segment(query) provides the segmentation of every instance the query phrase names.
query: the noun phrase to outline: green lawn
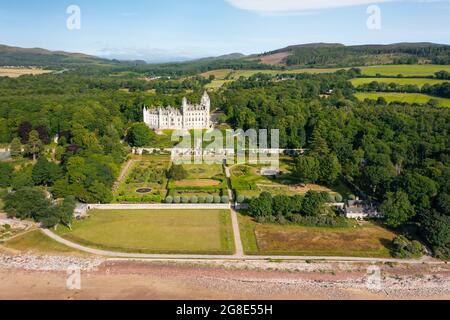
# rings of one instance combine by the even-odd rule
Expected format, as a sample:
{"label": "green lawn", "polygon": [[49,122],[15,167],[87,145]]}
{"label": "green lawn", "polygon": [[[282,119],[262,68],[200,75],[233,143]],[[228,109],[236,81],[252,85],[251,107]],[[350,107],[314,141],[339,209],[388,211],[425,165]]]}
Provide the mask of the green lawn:
{"label": "green lawn", "polygon": [[67,239],[90,247],[120,252],[143,253],[216,254],[233,254],[234,246],[230,214],[228,210],[95,210],[90,212],[90,218],[75,223],[72,231],[61,228],[57,231],[60,235]]}
{"label": "green lawn", "polygon": [[324,228],[293,226],[287,226],[267,224],[258,224],[248,217],[240,215],[239,219],[242,241],[245,253],[251,255],[288,255],[311,256],[341,256],[364,257],[390,257],[389,245],[395,236],[393,233],[383,228],[372,223],[366,222],[361,226],[355,224],[351,227],[345,228]]}
{"label": "green lawn", "polygon": [[210,179],[216,176],[224,174],[223,173],[223,169],[222,165],[214,164],[216,165],[198,164],[183,164],[184,169],[188,172],[188,176],[187,179]]}
{"label": "green lawn", "polygon": [[364,75],[371,76],[375,76],[378,74],[385,76],[396,76],[400,75],[411,77],[418,77],[433,76],[437,72],[441,71],[445,71],[450,72],[450,65],[433,65],[383,65],[375,66],[361,67]]}
{"label": "green lawn", "polygon": [[6,248],[8,248],[24,252],[28,252],[50,254],[83,254],[76,250],[69,247],[63,245],[51,239],[44,234],[39,230],[34,230],[19,236],[8,241],[3,244]]}
{"label": "green lawn", "polygon": [[213,80],[211,83],[206,85],[205,88],[206,89],[216,90],[222,87],[224,84],[229,83],[232,81],[230,80]]}
{"label": "green lawn", "polygon": [[439,84],[450,81],[446,80],[442,80],[422,78],[356,78],[351,80],[354,87],[357,87],[361,85],[368,84],[375,81],[380,83],[384,83],[389,84],[394,83],[400,85],[416,85],[420,88],[427,84],[432,85]]}
{"label": "green lawn", "polygon": [[410,103],[427,104],[431,99],[439,101],[439,106],[446,107],[450,107],[450,99],[442,98],[435,97],[423,94],[413,93],[398,93],[376,92],[361,92],[355,94],[355,97],[362,101],[366,99],[376,100],[380,97],[385,98],[387,102],[392,102],[396,101]]}

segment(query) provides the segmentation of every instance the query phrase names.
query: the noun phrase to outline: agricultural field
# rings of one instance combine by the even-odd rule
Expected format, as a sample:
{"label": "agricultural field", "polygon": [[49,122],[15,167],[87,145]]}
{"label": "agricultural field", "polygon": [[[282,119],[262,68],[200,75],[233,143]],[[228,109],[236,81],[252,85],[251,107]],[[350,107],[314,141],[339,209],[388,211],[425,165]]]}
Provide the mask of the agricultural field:
{"label": "agricultural field", "polygon": [[423,94],[415,93],[398,93],[376,92],[360,92],[355,94],[355,96],[358,100],[363,101],[366,99],[375,100],[382,96],[387,102],[393,102],[395,101],[408,103],[413,104],[411,103],[425,104],[429,102],[430,100],[434,100],[438,101],[438,105],[442,107],[450,107],[450,99],[435,97]]}
{"label": "agricultural field", "polygon": [[205,88],[205,89],[210,90],[217,90],[224,86],[227,82],[228,83],[232,82],[232,80],[213,80],[211,83],[206,85]]}
{"label": "agricultural field", "polygon": [[378,74],[384,76],[395,76],[401,75],[407,77],[425,77],[434,76],[435,72],[444,71],[450,72],[450,65],[434,65],[428,64],[430,65],[381,65],[375,66],[361,67],[363,75],[370,76],[377,76]]}
{"label": "agricultural field", "polygon": [[[231,173],[231,181],[233,190],[235,190],[237,197],[243,197],[247,199],[259,196],[263,192],[268,192],[274,195],[279,194],[287,195],[291,196],[296,195],[305,195],[308,191],[327,192],[331,194],[335,194],[338,192],[327,187],[313,184],[302,184],[297,178],[293,176],[290,170],[292,160],[289,158],[282,158],[280,162],[280,173],[277,177],[271,176],[266,176],[262,175],[261,170],[264,166],[258,166],[245,164],[233,166],[230,171]],[[339,191],[343,197],[351,193],[345,187],[340,185]]]}
{"label": "agricultural field", "polygon": [[54,72],[50,70],[45,70],[37,68],[7,68],[3,67],[1,68],[0,69],[0,77],[6,77],[15,78],[26,75],[37,75],[49,73]]}
{"label": "agricultural field", "polygon": [[234,246],[230,212],[226,210],[95,210],[89,212],[89,217],[84,220],[75,222],[72,230],[65,228],[59,228],[58,234],[69,240],[89,247],[119,252],[140,253],[191,254],[231,254],[235,251]]}
{"label": "agricultural field", "polygon": [[245,253],[251,255],[290,255],[313,256],[340,256],[363,257],[390,257],[389,245],[395,237],[395,234],[373,223],[369,222],[355,223],[349,227],[343,228],[324,228],[283,225],[261,224],[256,223],[249,217],[240,215],[239,220],[241,235]]}
{"label": "agricultural field", "polygon": [[166,155],[147,155],[139,158],[139,160],[135,160],[126,177],[119,187],[116,193],[115,202],[122,203],[140,203],[144,202],[149,203],[159,203],[166,197],[166,187],[167,183],[166,172],[170,165],[170,156]]}
{"label": "agricultural field", "polygon": [[423,78],[356,78],[351,80],[352,85],[355,87],[362,85],[371,83],[375,81],[381,83],[389,84],[394,83],[400,85],[415,85],[421,88],[426,84],[432,85],[439,84],[446,82],[450,82],[447,80],[443,80]]}
{"label": "agricultural field", "polygon": [[221,202],[223,200],[218,198],[227,195],[227,181],[222,166],[217,164],[213,165],[203,164],[184,164],[182,165],[188,176],[182,180],[176,181],[170,180],[168,186],[168,194],[175,203],[181,202],[202,203]]}
{"label": "agricultural field", "polygon": [[305,73],[314,74],[329,73],[333,73],[339,70],[345,69],[349,68],[306,68],[304,69],[298,69],[276,70],[266,69],[257,70],[259,69],[247,70],[235,70],[223,69],[211,71],[202,74],[200,75],[207,78],[211,75],[215,75],[215,80],[236,80],[242,77],[248,78],[256,74],[261,73],[272,75],[283,74],[300,74]]}

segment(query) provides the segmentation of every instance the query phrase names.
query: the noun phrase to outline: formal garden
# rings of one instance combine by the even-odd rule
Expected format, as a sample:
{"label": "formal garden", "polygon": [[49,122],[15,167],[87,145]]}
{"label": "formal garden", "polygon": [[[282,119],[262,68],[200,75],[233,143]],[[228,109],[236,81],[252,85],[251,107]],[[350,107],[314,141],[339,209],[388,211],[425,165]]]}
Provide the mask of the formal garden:
{"label": "formal garden", "polygon": [[166,175],[167,170],[170,166],[170,157],[167,155],[146,155],[135,160],[126,177],[117,190],[115,200],[116,203],[159,203],[165,198],[167,191],[166,187],[168,181]]}
{"label": "formal garden", "polygon": [[276,175],[264,175],[265,165],[238,164],[230,168],[232,186],[237,198],[238,202],[244,202],[259,196],[263,192],[268,192],[274,195],[286,195],[290,196],[299,195],[304,195],[309,191],[326,192],[338,202],[342,201],[342,198],[350,195],[351,191],[340,182],[331,188],[321,185],[310,183],[304,183],[292,173],[293,159],[285,156],[280,158],[280,172]]}
{"label": "formal garden", "polygon": [[168,195],[166,198],[166,203],[217,203],[229,203],[226,177],[224,171],[223,166],[216,164],[184,164],[182,165],[173,165],[171,170],[178,171],[171,175],[168,185]]}

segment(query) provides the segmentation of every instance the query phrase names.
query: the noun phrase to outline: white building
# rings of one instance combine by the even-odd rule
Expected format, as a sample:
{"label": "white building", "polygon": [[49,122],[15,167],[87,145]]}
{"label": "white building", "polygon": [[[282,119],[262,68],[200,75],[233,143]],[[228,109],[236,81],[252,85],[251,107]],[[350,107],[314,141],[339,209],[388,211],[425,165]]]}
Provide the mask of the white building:
{"label": "white building", "polygon": [[150,109],[144,108],[144,121],[151,129],[158,130],[162,130],[166,129],[177,130],[206,129],[212,128],[212,124],[210,116],[211,103],[207,92],[205,92],[202,97],[199,105],[191,105],[185,97],[183,100],[181,110],[170,106],[166,108],[159,107]]}
{"label": "white building", "polygon": [[352,200],[348,201],[344,208],[345,217],[349,219],[353,219],[362,220],[368,218],[383,218],[383,214],[379,212],[377,208],[374,204],[363,201],[358,199],[356,200]]}

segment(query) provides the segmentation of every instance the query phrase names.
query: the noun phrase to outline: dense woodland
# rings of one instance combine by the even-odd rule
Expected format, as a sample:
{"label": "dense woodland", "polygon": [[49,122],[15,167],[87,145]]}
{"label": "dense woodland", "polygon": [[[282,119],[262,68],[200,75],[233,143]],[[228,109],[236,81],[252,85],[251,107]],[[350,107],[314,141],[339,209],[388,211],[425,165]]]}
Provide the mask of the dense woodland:
{"label": "dense woodland", "polygon": [[[358,195],[378,203],[387,216],[386,222],[389,226],[428,243],[437,256],[448,256],[450,240],[450,109],[437,108],[432,105],[387,104],[383,101],[358,102],[353,95],[356,91],[349,81],[361,73],[357,68],[332,74],[314,75],[283,75],[273,76],[258,74],[248,79],[242,78],[211,94],[213,105],[221,108],[225,114],[224,118],[233,128],[280,129],[281,147],[309,149],[305,155],[297,158],[293,170],[300,180],[332,186],[338,179],[346,184]],[[206,83],[211,80],[199,77],[146,81],[134,75],[134,70],[128,70],[133,76],[115,71],[106,76],[103,68],[87,72],[82,70],[37,76],[26,76],[16,79],[0,78],[0,144],[10,144],[15,163],[0,162],[0,188],[11,188],[18,191],[6,203],[17,209],[16,216],[24,216],[14,205],[20,196],[27,199],[40,199],[40,208],[52,207],[53,217],[43,220],[49,225],[65,221],[67,210],[74,196],[78,201],[89,203],[112,201],[111,188],[129,151],[130,127],[137,131],[136,124],[142,121],[142,109],[144,105],[180,105],[184,95],[193,100],[198,100]],[[51,191],[55,198],[66,198],[65,202],[55,205],[45,201],[45,197],[32,192],[36,189]],[[304,219],[310,222],[321,218],[311,217],[309,207],[299,207]],[[188,72],[182,67],[175,71],[166,70],[168,74],[181,74]],[[310,195],[312,205],[321,205],[316,195]],[[279,209],[288,215],[293,213],[292,209]],[[42,221],[40,211],[33,216],[37,220]]]}
{"label": "dense woodland", "polygon": [[437,64],[450,64],[450,46],[427,43],[410,44],[379,45],[347,46],[337,44],[315,44],[294,46],[272,52],[272,53],[287,52],[292,53],[284,61],[287,66],[308,66],[313,67],[336,66],[340,67],[351,66],[360,66],[374,64],[386,64],[390,63],[397,64],[414,64],[425,61]]}

